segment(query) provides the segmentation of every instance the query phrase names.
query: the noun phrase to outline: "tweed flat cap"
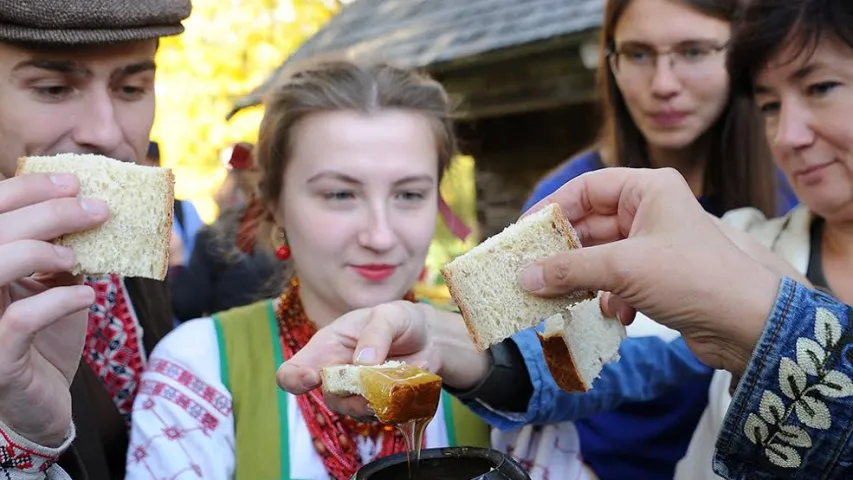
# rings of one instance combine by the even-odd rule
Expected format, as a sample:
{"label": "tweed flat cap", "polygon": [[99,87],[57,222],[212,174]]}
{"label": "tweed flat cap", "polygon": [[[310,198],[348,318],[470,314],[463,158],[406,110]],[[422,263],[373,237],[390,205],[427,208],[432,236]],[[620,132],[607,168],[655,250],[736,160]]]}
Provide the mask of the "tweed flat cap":
{"label": "tweed flat cap", "polygon": [[189,16],[191,11],[191,0],[0,0],[0,41],[61,45],[104,44],[150,39],[180,34],[184,29],[181,22]]}

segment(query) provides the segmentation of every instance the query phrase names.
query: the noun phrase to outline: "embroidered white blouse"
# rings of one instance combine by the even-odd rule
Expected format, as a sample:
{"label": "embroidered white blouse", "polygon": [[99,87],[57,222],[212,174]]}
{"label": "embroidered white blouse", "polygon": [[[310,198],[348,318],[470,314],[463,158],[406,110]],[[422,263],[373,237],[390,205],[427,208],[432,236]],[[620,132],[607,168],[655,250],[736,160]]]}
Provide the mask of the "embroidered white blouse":
{"label": "embroidered white blouse", "polygon": [[[133,406],[131,436],[127,464],[127,479],[164,479],[203,478],[207,480],[231,480],[235,472],[234,420],[231,395],[225,387],[220,376],[220,354],[212,319],[205,318],[186,322],[164,338],[152,353],[148,367],[142,377],[141,387]],[[287,395],[290,458],[300,460],[290,462],[290,478],[325,480],[329,478],[321,459],[315,450],[307,428],[294,397]],[[448,446],[448,436],[443,413],[444,404],[440,404],[438,412],[426,431],[426,448]],[[358,447],[364,464],[371,461],[377,452],[374,442],[367,440]]]}
{"label": "embroidered white blouse", "polygon": [[[148,367],[142,376],[141,387],[133,405],[131,435],[127,461],[127,480],[196,478],[231,480],[235,471],[234,420],[231,395],[225,387],[220,376],[220,354],[213,321],[210,317],[185,322],[161,341],[151,355]],[[532,479],[567,478],[582,480],[589,478],[586,470],[580,459],[577,433],[572,424],[568,423],[540,428],[528,427],[510,431],[492,430],[492,446],[511,455],[529,471]],[[287,394],[290,458],[300,460],[290,462],[290,478],[318,480],[330,479],[315,448],[294,397]],[[449,442],[442,401],[434,418],[427,428],[425,448],[446,447]],[[373,460],[376,454],[376,445],[367,439],[359,448],[363,463]]]}

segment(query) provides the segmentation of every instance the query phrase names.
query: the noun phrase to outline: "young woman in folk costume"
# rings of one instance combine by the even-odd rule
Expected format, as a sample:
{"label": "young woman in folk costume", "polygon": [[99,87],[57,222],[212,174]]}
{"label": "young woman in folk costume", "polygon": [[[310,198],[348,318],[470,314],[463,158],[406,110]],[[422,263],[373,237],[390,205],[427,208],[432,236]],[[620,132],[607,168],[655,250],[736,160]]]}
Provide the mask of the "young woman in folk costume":
{"label": "young woman in folk costume", "polygon": [[[406,440],[393,428],[338,416],[327,409],[319,390],[297,398],[276,388],[275,369],[301,348],[315,332],[346,312],[399,299],[416,301],[411,290],[422,270],[437,222],[440,178],[457,150],[446,92],[438,83],[409,71],[382,64],[361,65],[345,61],[327,61],[295,70],[269,97],[255,153],[262,175],[258,197],[264,212],[259,238],[272,238],[277,257],[288,262],[292,277],[279,297],[185,323],[164,339],[153,353],[134,407],[131,444],[128,454],[128,478],[172,478],[185,472],[207,479],[269,479],[312,480],[349,478],[360,466],[380,457],[406,451]],[[425,447],[489,444],[488,427],[451,396],[444,394],[436,415],[425,432]]]}

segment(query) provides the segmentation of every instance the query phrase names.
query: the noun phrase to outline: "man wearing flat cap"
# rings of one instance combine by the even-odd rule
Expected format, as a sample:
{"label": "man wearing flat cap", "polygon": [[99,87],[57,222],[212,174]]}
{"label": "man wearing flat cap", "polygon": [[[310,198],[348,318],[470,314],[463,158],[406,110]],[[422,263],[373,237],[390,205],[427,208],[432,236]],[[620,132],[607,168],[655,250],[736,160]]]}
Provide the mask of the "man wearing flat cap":
{"label": "man wearing flat cap", "polygon": [[110,215],[103,202],[77,198],[79,184],[74,176],[33,174],[14,177],[17,157],[66,153],[96,153],[133,163],[145,158],[154,116],[154,61],[159,37],[180,34],[191,9],[190,0],[0,0],[0,478],[23,479],[63,478],[114,479],[124,478],[130,412],[142,369],[153,346],[170,328],[172,320],[167,288],[163,282],[113,276],[78,279],[67,273],[73,263],[73,253],[49,243],[52,238],[96,227]]}

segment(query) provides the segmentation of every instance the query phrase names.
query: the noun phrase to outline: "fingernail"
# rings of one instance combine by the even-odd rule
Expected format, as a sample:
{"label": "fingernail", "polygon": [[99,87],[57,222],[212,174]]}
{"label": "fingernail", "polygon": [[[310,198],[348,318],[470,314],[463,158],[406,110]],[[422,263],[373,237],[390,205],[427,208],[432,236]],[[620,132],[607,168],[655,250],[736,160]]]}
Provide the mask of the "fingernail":
{"label": "fingernail", "polygon": [[615,314],[617,321],[621,324],[623,324],[621,317],[621,314],[619,310],[617,309]]}
{"label": "fingernail", "polygon": [[57,186],[64,188],[68,188],[74,186],[76,179],[74,175],[70,174],[59,173],[55,173],[50,175],[50,180]]}
{"label": "fingernail", "polygon": [[365,348],[359,352],[356,358],[356,364],[371,364],[375,362],[376,352],[374,348]]}
{"label": "fingernail", "polygon": [[74,255],[72,250],[66,247],[55,245],[53,247],[55,251],[58,258],[64,263],[70,264],[73,260]]}
{"label": "fingernail", "polygon": [[534,264],[523,270],[521,277],[521,283],[524,289],[530,292],[538,291],[544,288],[544,273],[542,268],[540,265]]}
{"label": "fingernail", "polygon": [[80,204],[84,211],[94,216],[100,216],[108,213],[108,209],[107,205],[103,202],[95,199],[84,198],[80,200]]}
{"label": "fingernail", "polygon": [[302,376],[302,383],[305,388],[312,388],[319,384],[320,380],[316,372],[311,370],[305,372]]}
{"label": "fingernail", "polygon": [[85,298],[86,303],[90,304],[94,303],[95,299],[95,292],[90,286],[81,285],[76,287],[78,293],[84,300]]}

